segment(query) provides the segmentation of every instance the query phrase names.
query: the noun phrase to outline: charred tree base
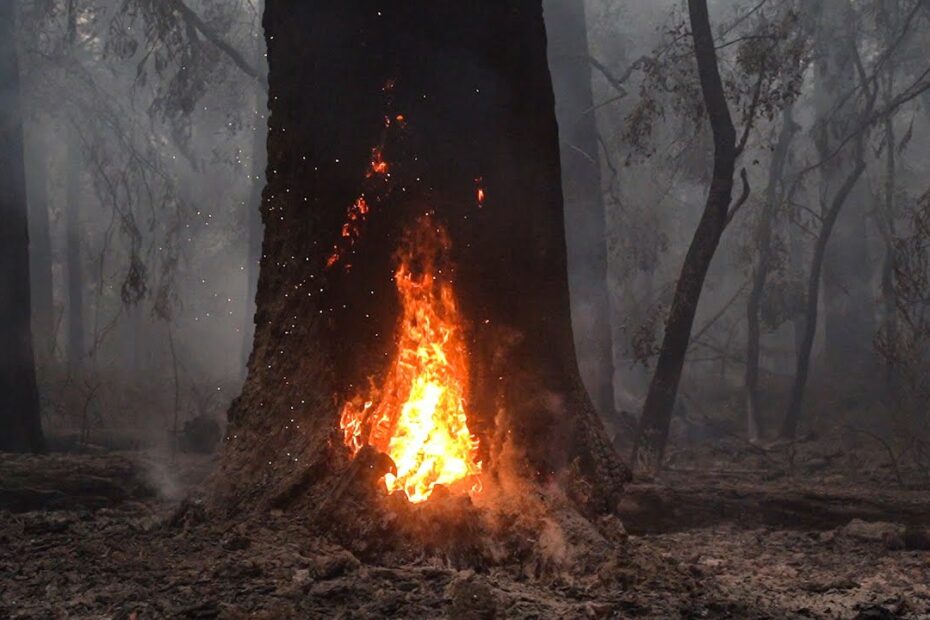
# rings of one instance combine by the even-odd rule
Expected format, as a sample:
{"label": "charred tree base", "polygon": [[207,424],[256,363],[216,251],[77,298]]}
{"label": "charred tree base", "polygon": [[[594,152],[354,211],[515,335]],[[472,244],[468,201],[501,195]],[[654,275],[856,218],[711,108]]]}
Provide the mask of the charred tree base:
{"label": "charred tree base", "polygon": [[[402,492],[386,493],[383,476],[394,465],[387,456],[367,446],[352,459],[332,428],[328,440],[309,436],[283,443],[271,453],[275,440],[262,431],[244,431],[229,437],[219,468],[208,488],[207,511],[215,517],[232,519],[273,510],[284,510],[363,559],[401,561],[430,557],[461,567],[492,566],[514,556],[546,555],[538,546],[552,544],[540,539],[540,531],[552,538],[583,535],[618,541],[625,535],[616,514],[624,484],[630,480],[630,473],[604,438],[595,413],[589,405],[590,426],[580,425],[574,431],[594,446],[583,463],[579,456],[559,472],[545,477],[532,468],[522,452],[505,440],[492,447],[494,466],[482,474],[482,490],[472,497],[436,487],[428,500],[414,505]],[[319,451],[318,445],[328,445],[328,450]]]}

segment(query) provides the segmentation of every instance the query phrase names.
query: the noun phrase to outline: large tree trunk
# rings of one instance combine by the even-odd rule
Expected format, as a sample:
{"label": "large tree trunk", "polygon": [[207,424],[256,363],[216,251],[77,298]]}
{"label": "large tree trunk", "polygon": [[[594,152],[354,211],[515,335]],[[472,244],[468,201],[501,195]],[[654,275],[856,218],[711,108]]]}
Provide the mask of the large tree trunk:
{"label": "large tree trunk", "polygon": [[0,352],[0,450],[41,452],[44,448],[32,340],[28,222],[19,67],[16,49],[15,2],[0,3]]}
{"label": "large tree trunk", "polygon": [[785,193],[784,182],[784,173],[791,143],[795,134],[801,128],[793,121],[790,109],[782,114],[782,128],[771,159],[769,170],[769,177],[763,207],[755,237],[755,243],[759,253],[752,277],[752,285],[747,304],[747,353],[745,373],[745,384],[747,403],[747,426],[748,436],[751,441],[757,441],[760,435],[759,410],[759,366],[761,331],[760,326],[760,308],[766,282],[771,269],[774,220]]}
{"label": "large tree trunk", "polygon": [[675,290],[655,371],[643,409],[633,455],[634,467],[653,472],[660,467],[666,444],[672,414],[695,316],[706,276],[728,219],[737,151],[736,134],[722,85],[706,0],[689,0],[688,4],[696,57],[705,106],[714,136],[714,164],[711,183],[703,214],[688,251]]}
{"label": "large tree trunk", "polygon": [[544,9],[549,38],[549,58],[556,98],[556,112],[560,131],[562,174],[568,254],[569,283],[572,297],[572,314],[576,348],[582,379],[601,416],[612,417],[614,413],[613,354],[608,287],[608,271],[605,210],[602,190],[598,135],[593,98],[584,0],[544,0]]}
{"label": "large tree trunk", "polygon": [[[268,46],[270,111],[267,178],[262,207],[265,231],[257,298],[256,332],[246,385],[230,411],[229,439],[214,489],[217,506],[251,506],[294,501],[317,508],[338,488],[339,472],[353,471],[339,425],[343,404],[384,379],[398,342],[400,302],[395,277],[397,249],[427,211],[430,229],[446,228],[452,245],[441,252],[446,268],[435,273],[442,286],[451,286],[462,323],[455,332],[467,348],[468,377],[464,402],[468,430],[477,437],[483,477],[489,484],[516,453],[523,478],[548,482],[570,472],[588,480],[579,502],[592,511],[613,508],[624,473],[580,380],[572,337],[557,134],[540,0],[504,0],[474,4],[414,0],[389,6],[371,0],[352,3],[268,1],[264,21]],[[415,272],[440,259],[432,254],[413,263]]]}

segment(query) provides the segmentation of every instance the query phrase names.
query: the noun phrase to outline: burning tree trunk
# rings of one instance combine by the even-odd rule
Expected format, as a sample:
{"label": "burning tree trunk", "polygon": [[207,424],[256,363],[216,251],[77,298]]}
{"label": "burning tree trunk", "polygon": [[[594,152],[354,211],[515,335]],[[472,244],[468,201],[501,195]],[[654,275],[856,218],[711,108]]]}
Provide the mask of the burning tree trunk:
{"label": "burning tree trunk", "polygon": [[219,505],[266,502],[323,507],[342,492],[346,472],[367,472],[373,484],[416,503],[439,492],[466,495],[501,478],[504,462],[524,480],[572,479],[574,499],[591,511],[610,509],[625,475],[579,380],[571,329],[557,135],[540,0],[511,0],[482,4],[415,1],[395,5],[268,1],[264,19],[270,69],[269,161],[262,210],[265,233],[257,297],[256,336],[245,388],[231,409],[228,441],[214,498]]}
{"label": "burning tree trunk", "polygon": [[19,69],[15,45],[16,35],[14,15],[15,2],[0,3],[0,348],[0,450],[40,452],[44,447],[41,426],[33,347],[32,343],[28,227]]}

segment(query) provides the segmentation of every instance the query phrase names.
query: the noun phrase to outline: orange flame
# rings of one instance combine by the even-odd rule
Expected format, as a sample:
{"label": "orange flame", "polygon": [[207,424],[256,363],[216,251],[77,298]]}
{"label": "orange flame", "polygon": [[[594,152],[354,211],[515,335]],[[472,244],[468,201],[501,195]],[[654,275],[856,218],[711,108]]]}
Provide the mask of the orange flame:
{"label": "orange flame", "polygon": [[395,281],[402,308],[398,331],[397,348],[381,387],[372,386],[370,395],[347,401],[339,419],[345,442],[354,456],[366,443],[387,455],[395,462],[397,473],[383,477],[387,492],[403,491],[411,502],[418,503],[427,500],[438,484],[452,491],[477,492],[480,488],[481,463],[477,459],[478,440],[468,430],[465,408],[468,373],[467,354],[460,316],[451,282],[445,279],[442,266],[451,244],[445,230],[424,217],[405,236],[399,253]]}
{"label": "orange flame", "polygon": [[375,175],[386,175],[389,169],[389,164],[384,160],[382,150],[379,146],[372,149],[371,168],[366,176],[369,178]]}

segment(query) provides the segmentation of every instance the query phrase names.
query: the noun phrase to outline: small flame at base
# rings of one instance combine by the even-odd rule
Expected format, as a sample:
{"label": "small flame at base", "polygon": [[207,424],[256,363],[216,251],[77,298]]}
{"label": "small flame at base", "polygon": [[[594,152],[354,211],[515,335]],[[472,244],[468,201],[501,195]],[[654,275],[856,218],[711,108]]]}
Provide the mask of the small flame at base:
{"label": "small flame at base", "polygon": [[383,481],[388,492],[403,491],[412,503],[425,502],[437,485],[474,492],[480,490],[481,463],[477,459],[478,440],[469,432],[465,410],[468,364],[461,319],[451,283],[443,278],[442,261],[451,246],[445,230],[424,217],[405,236],[399,253],[395,281],[402,307],[396,351],[381,387],[372,387],[370,396],[347,401],[339,419],[345,442],[354,456],[366,443],[387,454],[396,463],[397,475],[387,474]]}

